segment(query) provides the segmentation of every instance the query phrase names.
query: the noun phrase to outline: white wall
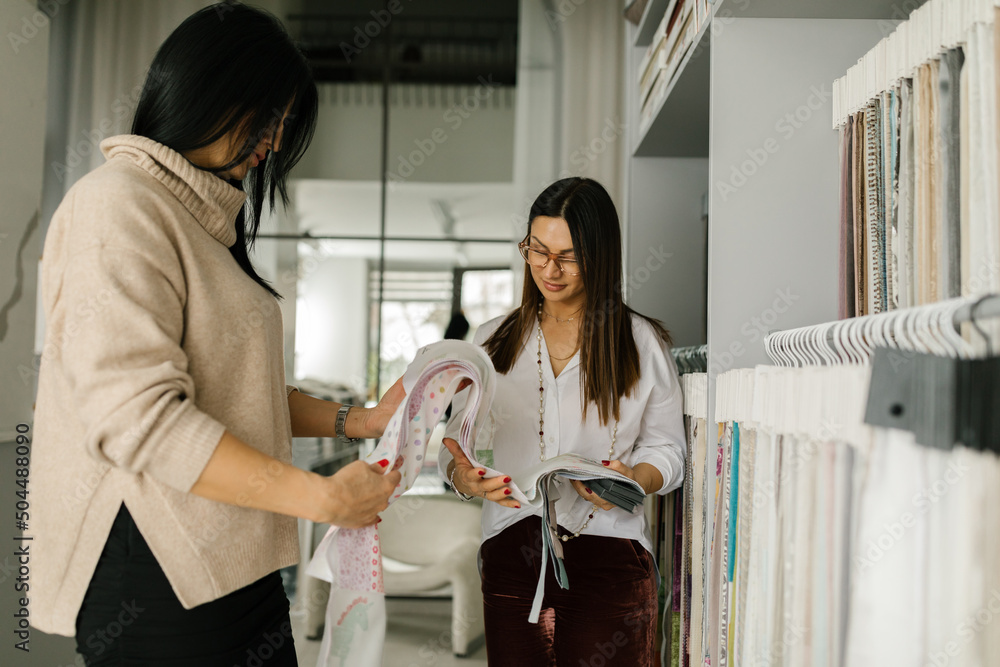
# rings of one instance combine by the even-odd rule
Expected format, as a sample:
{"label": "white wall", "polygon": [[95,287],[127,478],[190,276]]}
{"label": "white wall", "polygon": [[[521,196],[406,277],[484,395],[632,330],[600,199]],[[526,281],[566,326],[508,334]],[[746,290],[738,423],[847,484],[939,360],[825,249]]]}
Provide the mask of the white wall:
{"label": "white wall", "polygon": [[308,256],[301,261],[295,332],[295,377],[306,377],[346,384],[364,392],[366,372],[368,301],[368,262],[364,259],[340,257],[315,260]]}
{"label": "white wall", "polygon": [[870,20],[804,19],[734,19],[712,38],[711,178],[708,331],[710,386],[710,414],[714,414],[714,378],[720,371],[767,362],[762,337],[772,330],[781,330],[835,320],[838,314],[839,134],[831,129],[832,107],[831,84],[883,37],[879,22]]}
{"label": "white wall", "polygon": [[[500,88],[487,77],[477,86],[421,86],[397,84],[390,88],[388,171],[391,179],[409,182],[508,182],[512,181],[514,132],[514,91],[511,87]],[[379,181],[381,176],[382,102],[380,86],[375,84],[321,84],[319,118],[313,143],[295,170],[295,178]]]}
{"label": "white wall", "polygon": [[700,345],[706,341],[706,230],[702,220],[703,200],[708,181],[708,160],[703,158],[632,158],[630,185],[632,206],[628,209],[625,275],[626,298],[630,306],[643,314],[661,320],[671,333],[676,346]]}

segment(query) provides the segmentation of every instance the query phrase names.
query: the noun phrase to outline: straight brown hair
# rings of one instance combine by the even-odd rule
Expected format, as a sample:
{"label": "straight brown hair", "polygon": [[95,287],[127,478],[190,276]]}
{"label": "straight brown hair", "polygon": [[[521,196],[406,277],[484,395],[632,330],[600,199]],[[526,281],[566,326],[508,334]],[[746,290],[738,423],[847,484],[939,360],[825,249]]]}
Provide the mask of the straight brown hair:
{"label": "straight brown hair", "polygon": [[[659,321],[639,314],[624,303],[622,295],[622,249],[619,219],[612,200],[603,186],[591,179],[571,177],[553,183],[536,198],[529,212],[528,237],[534,220],[540,216],[564,219],[568,224],[586,295],[580,329],[581,387],[584,399],[584,420],[590,403],[596,404],[602,425],[620,419],[620,400],[631,394],[640,377],[639,354],[632,331],[632,315],[645,319],[667,345],[672,344],[670,334]],[[491,358],[497,372],[505,374],[510,371],[536,325],[538,310],[543,298],[531,275],[530,267],[525,263],[523,292],[520,307],[507,316],[500,326],[484,343],[484,348]]]}

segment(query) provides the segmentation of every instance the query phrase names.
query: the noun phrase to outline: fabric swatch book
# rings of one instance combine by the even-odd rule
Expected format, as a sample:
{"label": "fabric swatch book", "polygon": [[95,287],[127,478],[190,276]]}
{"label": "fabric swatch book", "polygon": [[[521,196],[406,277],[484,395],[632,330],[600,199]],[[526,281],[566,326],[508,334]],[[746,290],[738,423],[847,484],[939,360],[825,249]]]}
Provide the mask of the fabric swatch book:
{"label": "fabric swatch book", "polygon": [[[445,340],[420,349],[402,378],[406,396],[395,412],[374,451],[364,459],[370,464],[388,458],[387,470],[399,470],[403,477],[389,500],[390,504],[411,488],[423,464],[428,439],[463,380],[471,380],[458,442],[474,466],[487,469],[487,478],[508,474],[484,465],[476,458],[475,441],[489,416],[497,377],[491,361],[482,348],[463,341]],[[353,530],[331,526],[315,553],[307,571],[309,575],[331,582],[324,636],[317,663],[321,667],[376,667],[381,665],[386,623],[384,583],[377,525]],[[536,622],[543,597],[546,563],[551,562],[561,588],[569,588],[556,527],[555,502],[559,493],[553,480],[559,476],[586,481],[588,487],[627,511],[636,511],[645,495],[637,483],[597,462],[570,454],[556,457],[511,478],[511,497],[542,509],[544,524],[550,528],[542,533],[546,551],[530,621]]]}
{"label": "fabric swatch book", "polygon": [[645,493],[639,484],[623,475],[605,467],[599,462],[571,453],[567,453],[551,458],[527,470],[512,476],[512,486],[528,490],[522,501],[537,506],[541,505],[540,493],[550,476],[555,475],[587,482],[587,485],[596,495],[630,513],[645,499]]}

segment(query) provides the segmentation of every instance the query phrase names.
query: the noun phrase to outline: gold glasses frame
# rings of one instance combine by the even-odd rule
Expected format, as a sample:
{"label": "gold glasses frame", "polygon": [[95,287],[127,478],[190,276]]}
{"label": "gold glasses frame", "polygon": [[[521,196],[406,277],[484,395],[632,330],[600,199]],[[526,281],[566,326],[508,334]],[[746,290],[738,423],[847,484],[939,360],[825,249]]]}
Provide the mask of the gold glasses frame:
{"label": "gold glasses frame", "polygon": [[[571,276],[576,276],[580,275],[581,271],[572,272],[568,271],[564,268],[563,261],[572,261],[579,266],[578,260],[567,260],[567,258],[561,258],[558,254],[541,252],[540,250],[530,247],[528,239],[526,238],[518,244],[519,252],[524,260],[531,266],[542,269],[546,268],[550,261],[555,261],[557,266],[561,272]],[[534,253],[546,257],[545,262],[540,265],[532,264],[529,253]]]}

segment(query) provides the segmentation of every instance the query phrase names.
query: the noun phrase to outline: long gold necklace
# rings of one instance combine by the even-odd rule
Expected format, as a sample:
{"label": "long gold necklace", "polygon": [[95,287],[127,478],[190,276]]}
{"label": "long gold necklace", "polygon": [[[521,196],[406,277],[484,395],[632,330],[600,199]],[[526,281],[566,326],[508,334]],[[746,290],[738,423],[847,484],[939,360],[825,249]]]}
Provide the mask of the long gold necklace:
{"label": "long gold necklace", "polygon": [[[537,323],[537,359],[539,382],[539,438],[540,460],[545,461],[544,426],[544,387],[543,364],[541,350],[542,331],[541,326],[541,316]],[[559,538],[562,542],[566,542],[579,536],[594,517],[598,509],[597,504],[592,504],[592,508],[584,524],[572,535],[563,535]],[[615,448],[618,424],[618,420],[616,420],[613,431],[607,460],[612,460]],[[539,309],[539,316],[543,312],[540,304]]]}

